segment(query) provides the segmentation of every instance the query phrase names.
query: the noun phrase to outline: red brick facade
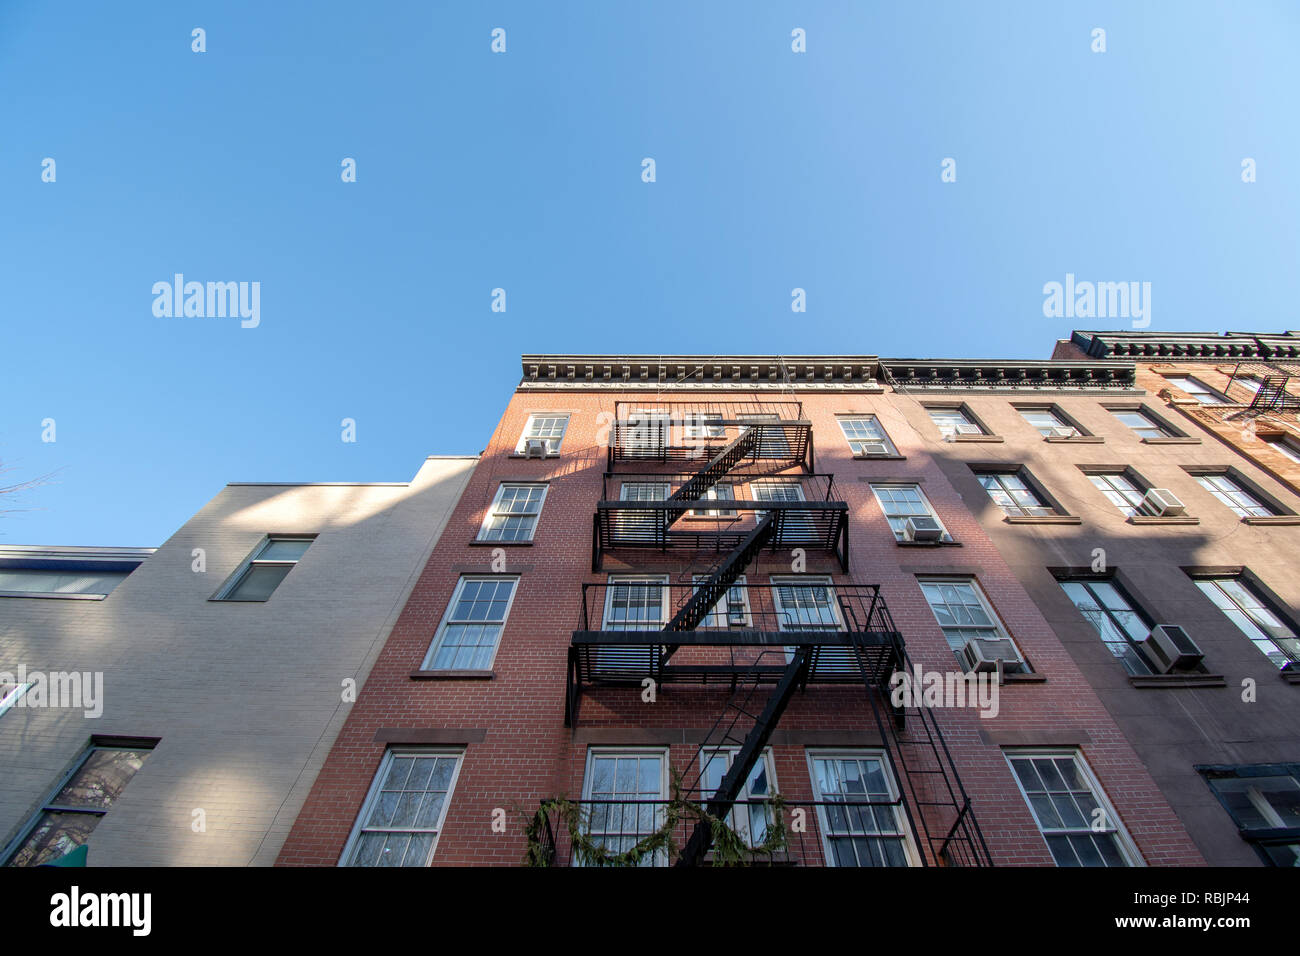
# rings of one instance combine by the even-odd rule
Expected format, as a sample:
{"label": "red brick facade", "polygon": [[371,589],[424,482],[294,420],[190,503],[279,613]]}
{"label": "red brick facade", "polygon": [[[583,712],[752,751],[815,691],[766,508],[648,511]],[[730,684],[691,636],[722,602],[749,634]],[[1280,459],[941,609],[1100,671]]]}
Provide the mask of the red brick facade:
{"label": "red brick facade", "polygon": [[[717,555],[608,554],[602,573],[591,572],[592,520],[607,465],[603,434],[619,400],[649,400],[654,393],[593,390],[522,389],[513,395],[449,524],[383,649],[280,855],[278,865],[336,865],[390,741],[463,747],[463,762],[433,859],[435,865],[519,865],[525,852],[521,815],[549,796],[581,796],[588,748],[601,745],[670,746],[670,764],[683,769],[724,705],[726,690],[665,684],[649,704],[632,688],[586,691],[577,727],[563,726],[567,652],[578,617],[581,585],[622,569],[667,572],[676,588],[687,570],[705,571]],[[1003,746],[1078,747],[1148,865],[1198,865],[1201,857],[1140,761],[998,551],[932,458],[933,438],[921,436],[899,410],[910,398],[892,392],[849,387],[783,393],[692,390],[659,397],[677,402],[799,401],[813,428],[816,471],[834,474],[835,497],[848,503],[850,570],[845,576],[833,554],[808,551],[806,570],[846,583],[879,584],[913,661],[930,670],[954,671],[955,661],[917,582],[917,574],[973,574],[1041,680],[1009,681],[1001,690],[1001,714],[991,721],[967,710],[943,710],[937,715],[995,863],[1002,865],[1052,865],[1048,851],[1005,760]],[[489,679],[415,679],[462,574],[495,571],[520,576]],[[806,750],[820,746],[870,746],[879,739],[864,688],[812,686],[796,694],[771,742],[777,789],[790,800],[813,799]],[[492,568],[493,546],[474,542],[501,481],[547,481],[550,485],[533,544],[505,547],[505,567]],[[872,479],[917,482],[960,547],[918,547],[897,544],[869,486]],[[897,459],[854,459],[835,417],[846,412],[876,414],[898,449]],[[528,459],[515,453],[530,412],[568,412],[570,419],[558,458]],[[791,571],[789,555],[765,551],[745,572],[751,584]],[[493,811],[506,810],[507,832],[493,832]]]}

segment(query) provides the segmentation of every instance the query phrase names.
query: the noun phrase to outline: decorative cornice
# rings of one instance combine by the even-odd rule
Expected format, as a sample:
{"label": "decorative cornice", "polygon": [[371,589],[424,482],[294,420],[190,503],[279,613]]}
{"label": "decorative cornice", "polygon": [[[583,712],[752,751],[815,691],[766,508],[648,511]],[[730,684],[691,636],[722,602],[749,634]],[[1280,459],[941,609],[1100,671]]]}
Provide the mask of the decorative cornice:
{"label": "decorative cornice", "polygon": [[884,390],[877,380],[878,360],[875,356],[671,355],[565,355],[523,354],[521,389],[664,389],[811,390]]}
{"label": "decorative cornice", "polygon": [[1186,362],[1209,361],[1300,361],[1300,332],[1271,333],[1201,332],[1085,331],[1075,330],[1070,341],[1089,355],[1098,358],[1128,359],[1136,361],[1179,361]]}
{"label": "decorative cornice", "polygon": [[1110,390],[1134,388],[1136,384],[1135,367],[1131,362],[1115,361],[1026,360],[1022,361],[908,359],[880,359],[883,377],[897,389],[905,391],[917,389],[935,390],[968,389],[993,390]]}

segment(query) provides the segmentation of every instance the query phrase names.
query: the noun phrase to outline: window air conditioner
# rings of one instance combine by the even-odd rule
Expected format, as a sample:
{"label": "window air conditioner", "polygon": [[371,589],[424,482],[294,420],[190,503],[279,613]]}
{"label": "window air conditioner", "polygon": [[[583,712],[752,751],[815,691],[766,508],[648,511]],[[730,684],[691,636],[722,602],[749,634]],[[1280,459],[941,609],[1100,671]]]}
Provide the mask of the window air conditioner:
{"label": "window air conditioner", "polygon": [[548,441],[544,438],[534,437],[530,437],[525,440],[524,452],[526,457],[531,458],[545,458],[548,452]]}
{"label": "window air conditioner", "polygon": [[1171,625],[1158,625],[1152,629],[1147,638],[1139,646],[1148,662],[1157,673],[1169,673],[1175,670],[1183,670],[1191,668],[1202,661],[1204,654],[1182,627]]}
{"label": "window air conditioner", "polygon": [[979,435],[983,434],[982,430],[977,424],[969,423],[960,423],[955,426],[956,434],[963,435]]}
{"label": "window air conditioner", "polygon": [[860,441],[857,457],[867,457],[873,455],[884,455],[889,454],[888,446],[882,441]]}
{"label": "window air conditioner", "polygon": [[961,649],[961,659],[967,670],[973,672],[981,672],[996,671],[999,660],[1003,662],[1003,669],[1008,672],[1020,670],[1023,663],[1013,642],[1008,638],[972,638]]}
{"label": "window air conditioner", "polygon": [[943,529],[935,517],[927,515],[916,515],[908,518],[904,525],[903,533],[905,541],[917,541],[936,542],[941,540],[943,535]]}
{"label": "window air conditioner", "polygon": [[1051,437],[1062,438],[1071,438],[1078,437],[1079,433],[1077,429],[1071,426],[1054,426],[1051,430]]}
{"label": "window air conditioner", "polygon": [[1185,505],[1168,489],[1153,489],[1146,490],[1140,510],[1149,515],[1163,517],[1185,515]]}

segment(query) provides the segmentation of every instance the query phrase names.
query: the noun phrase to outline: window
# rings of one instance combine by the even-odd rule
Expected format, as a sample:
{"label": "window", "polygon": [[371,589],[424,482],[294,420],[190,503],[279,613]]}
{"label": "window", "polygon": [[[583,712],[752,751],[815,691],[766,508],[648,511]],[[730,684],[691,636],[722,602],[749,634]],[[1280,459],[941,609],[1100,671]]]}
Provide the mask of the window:
{"label": "window", "polygon": [[1300,867],[1300,764],[1274,764],[1233,767],[1198,767],[1216,796],[1232,818],[1244,839],[1251,843],[1266,862],[1273,866]]}
{"label": "window", "polygon": [[[741,575],[718,601],[699,625],[700,629],[724,629],[732,627],[741,628],[752,626],[749,606],[746,576]],[[694,574],[692,583],[698,585],[708,580],[709,574]]]}
{"label": "window", "polygon": [[882,485],[873,484],[871,487],[897,541],[906,541],[905,529],[908,518],[916,516],[929,516],[939,523],[942,530],[941,541],[951,541],[952,537],[943,526],[922,492],[919,485]]}
{"label": "window", "polygon": [[36,567],[0,567],[0,596],[20,596],[49,595],[103,598],[113,591],[116,586],[130,574],[131,570],[99,570],[91,563],[65,562],[56,566]]}
{"label": "window", "polygon": [[1020,413],[1027,423],[1035,428],[1045,437],[1079,437],[1080,430],[1068,422],[1052,408],[1044,408],[1018,408]]}
{"label": "window", "polygon": [[[712,500],[735,501],[735,490],[733,485],[729,483],[719,483],[707,488],[699,500]],[[734,509],[701,509],[697,508],[690,513],[694,516],[701,517],[736,517],[738,512]]]}
{"label": "window", "polygon": [[92,745],[71,773],[61,781],[17,840],[7,848],[5,859],[8,866],[36,866],[56,861],[87,842],[89,836],[149,755],[155,742],[149,741],[127,746]]}
{"label": "window", "polygon": [[558,455],[569,421],[569,414],[533,413],[529,418],[516,450],[517,454],[525,454],[528,439],[537,438],[545,441],[547,455]]}
{"label": "window", "polygon": [[[643,539],[647,534],[654,535],[665,513],[648,510],[629,509],[616,511],[610,518],[615,534],[624,534]],[[669,496],[669,484],[665,482],[634,482],[624,481],[620,488],[620,500],[630,502],[665,501]]]}
{"label": "window", "polygon": [[443,670],[486,670],[490,667],[513,600],[517,578],[501,576],[467,576],[460,579],[443,621],[423,665],[424,669]]}
{"label": "window", "polygon": [[860,457],[879,455],[886,456],[897,455],[896,450],[875,415],[866,416],[839,417],[838,421],[854,455]]}
{"label": "window", "polygon": [[1217,391],[1210,388],[1197,379],[1187,376],[1173,376],[1165,375],[1166,380],[1189,394],[1202,404],[1222,404],[1228,401],[1226,397]]}
{"label": "window", "polygon": [[721,413],[689,413],[685,416],[684,437],[691,439],[720,439],[725,437],[725,427],[721,424],[723,420]]}
{"label": "window", "polygon": [[791,447],[784,427],[779,425],[780,417],[775,414],[738,415],[738,421],[745,423],[773,423],[779,427],[764,427],[759,437],[758,448],[759,457],[766,458],[789,459],[792,455]]}
{"label": "window", "polygon": [[1088,475],[1089,480],[1114,504],[1121,513],[1129,517],[1137,516],[1145,493],[1124,473],[1094,473]]}
{"label": "window", "polygon": [[963,408],[927,408],[928,413],[944,438],[948,439],[961,435],[978,435],[985,434],[984,429],[970,418]]}
{"label": "window", "polygon": [[[24,693],[33,685],[29,682],[19,683],[6,680],[5,682],[0,682],[0,716],[16,705]],[[13,676],[5,674],[6,679]]]}
{"label": "window", "polygon": [[1019,473],[976,473],[976,477],[995,503],[1010,517],[1042,517],[1056,514],[1055,509],[1042,501],[1038,495]]}
{"label": "window", "polygon": [[1009,639],[974,578],[957,578],[945,579],[935,578],[920,580],[922,591],[955,656],[961,661],[961,650],[973,638],[992,640]]}
{"label": "window", "polygon": [[1196,578],[1195,584],[1271,662],[1281,669],[1292,669],[1300,662],[1300,642],[1293,627],[1272,611],[1241,575],[1234,576]]}
{"label": "window", "polygon": [[1300,445],[1294,437],[1288,436],[1275,436],[1262,439],[1274,450],[1295,462],[1300,462]]}
{"label": "window", "polygon": [[[665,751],[617,751],[589,750],[584,785],[584,801],[588,801],[587,830],[589,838],[608,852],[616,854],[625,852],[663,825],[666,788],[667,755]],[[640,866],[666,865],[667,855],[663,850],[642,858]],[[592,865],[597,861],[584,859],[578,851],[574,861],[579,865]]]}
{"label": "window", "polygon": [[610,575],[606,592],[603,630],[633,631],[661,630],[668,620],[667,613],[669,590],[667,576]]}
{"label": "window", "polygon": [[1145,411],[1140,409],[1111,409],[1112,413],[1119,421],[1127,426],[1142,440],[1176,437],[1173,431],[1161,424]]}
{"label": "window", "polygon": [[459,753],[400,748],[387,750],[341,859],[341,865],[364,867],[420,867],[429,865],[443,825],[462,759]]}
{"label": "window", "polygon": [[261,544],[236,572],[231,581],[217,596],[217,600],[248,602],[266,602],[303,555],[314,539],[312,536],[279,536],[271,535]]}
{"label": "window", "polygon": [[1271,516],[1277,512],[1260,501],[1247,491],[1235,480],[1227,474],[1204,474],[1197,476],[1198,483],[1212,494],[1223,504],[1242,518]]}
{"label": "window", "polygon": [[883,753],[852,751],[840,753],[809,752],[809,760],[826,862],[828,866],[873,867],[918,865],[919,859],[908,832],[897,787]]}
{"label": "window", "polygon": [[[761,801],[769,798],[776,788],[770,750],[765,750],[758,758],[738,793],[733,809],[725,818],[726,822],[740,837],[746,846],[751,848],[762,845],[766,840],[773,821],[771,807],[761,803],[745,803],[741,801]],[[701,792],[697,798],[704,802],[718,789],[727,771],[731,768],[739,748],[704,749],[701,753],[702,773],[700,784]]]}
{"label": "window", "polygon": [[630,457],[658,458],[663,456],[669,437],[669,416],[665,411],[638,409],[631,413],[623,425],[625,453]]}
{"label": "window", "polygon": [[1007,751],[1006,755],[1023,795],[1057,865],[1063,866],[1116,867],[1141,865],[1136,849],[1122,829],[1117,816],[1078,753],[1073,751],[1035,752]]}
{"label": "window", "polygon": [[547,491],[547,484],[529,484],[501,483],[479,533],[479,541],[532,541]]}
{"label": "window", "polygon": [[1150,632],[1152,624],[1141,612],[1134,608],[1121,591],[1110,581],[1093,579],[1061,580],[1062,588],[1081,613],[1096,630],[1103,643],[1131,675],[1151,675],[1153,671],[1135,645],[1145,640]]}
{"label": "window", "polygon": [[834,597],[834,591],[831,579],[826,576],[805,576],[772,578],[772,589],[780,630],[839,630],[843,628]]}
{"label": "window", "polygon": [[[804,502],[805,498],[801,484],[796,480],[773,479],[753,482],[750,487],[754,500],[764,502]],[[784,511],[780,518],[781,537],[786,540],[796,537],[805,537],[816,536],[816,527],[814,519],[806,510],[794,509]],[[755,511],[755,521],[760,522],[764,519],[766,511]]]}

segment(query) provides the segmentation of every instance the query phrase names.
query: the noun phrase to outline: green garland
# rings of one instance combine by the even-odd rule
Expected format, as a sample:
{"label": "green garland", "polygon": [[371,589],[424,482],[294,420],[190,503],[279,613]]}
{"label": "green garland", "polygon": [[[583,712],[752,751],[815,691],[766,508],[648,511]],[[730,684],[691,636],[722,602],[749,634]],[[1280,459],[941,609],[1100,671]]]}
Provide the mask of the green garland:
{"label": "green garland", "polygon": [[621,853],[614,853],[589,836],[591,809],[566,798],[554,798],[543,802],[530,818],[526,818],[525,833],[527,844],[524,866],[549,866],[542,842],[542,835],[551,812],[564,822],[570,839],[573,857],[584,865],[601,866],[638,866],[641,861],[663,851],[671,859],[679,851],[672,837],[678,822],[684,818],[695,822],[706,821],[710,827],[713,849],[712,866],[752,865],[758,857],[770,858],[788,847],[788,834],[784,818],[784,801],[780,794],[774,794],[760,805],[770,810],[765,840],[760,846],[749,847],[741,836],[723,818],[709,814],[703,805],[686,797],[682,790],[680,775],[674,772],[671,781],[671,798],[665,805],[663,822],[660,827]]}

